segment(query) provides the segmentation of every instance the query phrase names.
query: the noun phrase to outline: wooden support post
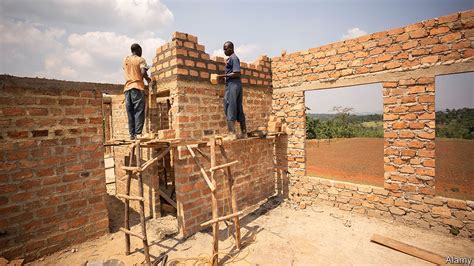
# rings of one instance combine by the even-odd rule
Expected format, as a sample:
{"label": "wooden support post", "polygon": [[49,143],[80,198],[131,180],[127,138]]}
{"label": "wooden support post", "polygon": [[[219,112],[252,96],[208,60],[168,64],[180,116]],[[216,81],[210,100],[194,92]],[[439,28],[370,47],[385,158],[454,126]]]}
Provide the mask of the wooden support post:
{"label": "wooden support post", "polygon": [[[124,225],[126,230],[130,230],[129,215],[129,200],[125,198],[124,202],[125,206],[124,211]],[[130,188],[131,186],[132,172],[130,171],[127,172],[126,187],[126,195],[130,195]],[[125,250],[126,255],[130,255],[130,235],[126,234],[125,234],[125,240],[126,252]],[[129,162],[129,167],[133,166],[132,165],[132,161],[134,156],[135,145],[133,144],[132,144],[130,149]]]}
{"label": "wooden support post", "polygon": [[[146,264],[150,266],[151,266],[151,262],[149,253],[149,249],[147,239],[145,220],[144,207],[144,202],[140,200],[139,204],[140,210],[140,215],[141,229],[142,231],[144,251]],[[136,174],[138,175],[138,179],[139,197],[140,197],[144,198],[144,194],[143,181],[141,171]],[[136,162],[137,166],[141,164],[140,143],[140,141],[138,141],[136,151]]]}
{"label": "wooden support post", "polygon": [[[231,204],[232,212],[237,214],[238,210],[236,196],[235,197],[236,194],[234,188],[234,181],[230,167],[231,166],[228,166],[225,172],[227,177],[228,183],[228,188],[229,194],[231,198]],[[234,222],[235,230],[235,234],[236,248],[240,251],[241,245],[240,222],[239,217],[235,216],[233,220]],[[227,162],[229,161],[228,157],[225,151],[223,144],[222,143],[219,147],[222,155]]]}
{"label": "wooden support post", "polygon": [[[218,264],[218,251],[219,229],[219,222],[217,222],[213,224],[213,245],[212,260],[212,264],[213,266],[217,266]],[[211,166],[211,168],[216,166],[216,139],[211,137],[210,144]],[[214,190],[211,195],[212,203],[212,215],[213,219],[218,219],[217,193],[217,192],[218,191]],[[211,177],[211,181],[214,187],[218,187],[214,177],[214,172],[211,171],[210,175]]]}

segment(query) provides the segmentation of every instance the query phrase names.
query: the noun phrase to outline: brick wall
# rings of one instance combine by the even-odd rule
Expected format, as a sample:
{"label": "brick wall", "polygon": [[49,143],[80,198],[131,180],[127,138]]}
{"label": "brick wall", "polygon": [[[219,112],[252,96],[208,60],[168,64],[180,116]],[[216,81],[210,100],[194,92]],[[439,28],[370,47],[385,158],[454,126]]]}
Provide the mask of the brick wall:
{"label": "brick wall", "polygon": [[[211,73],[224,73],[225,60],[221,57],[215,57],[211,58],[205,51],[205,47],[198,43],[197,37],[189,34],[174,31],[172,41],[156,49],[156,56],[153,61],[153,66],[151,69],[153,79],[160,80],[171,78],[181,80],[198,80],[208,82]],[[270,59],[266,56],[261,56],[252,64],[241,62],[241,67],[242,83],[256,86],[267,86],[271,85]]]}
{"label": "brick wall", "polygon": [[[289,197],[302,207],[322,202],[345,210],[358,212],[373,216],[382,217],[444,232],[459,232],[461,236],[474,238],[474,202],[444,198],[434,195],[436,182],[435,167],[435,86],[434,79],[436,75],[474,71],[474,9],[394,29],[286,55],[272,59],[273,95],[271,119],[282,120],[288,134],[287,144],[288,172],[290,181]],[[384,88],[384,188],[380,188],[305,176],[305,120],[304,91],[309,90],[366,84],[380,81]]]}
{"label": "brick wall", "polygon": [[472,45],[474,17],[474,10],[468,10],[463,12],[452,14],[435,19],[431,19],[403,27],[376,33],[323,46],[272,58],[272,81],[274,89],[300,85],[310,81],[331,82],[341,78],[348,78],[352,76],[377,73],[394,72],[423,68],[435,65],[448,65],[474,56],[474,49]]}
{"label": "brick wall", "polygon": [[2,159],[0,165],[0,256],[10,259],[22,257],[28,261],[103,234],[108,233],[108,223],[104,169],[104,150],[102,144],[102,92],[115,92],[118,86],[112,85],[72,82],[27,78],[20,78],[1,75],[0,80],[0,155]]}
{"label": "brick wall", "polygon": [[[267,198],[275,193],[275,181],[273,171],[273,139],[248,139],[246,140],[238,140],[225,143],[225,149],[230,161],[236,160],[240,163],[232,167],[232,172],[235,180],[234,185],[239,210],[242,210]],[[175,158],[176,193],[178,204],[178,218],[180,233],[184,236],[188,236],[201,230],[200,224],[211,219],[211,192],[203,178],[200,176],[199,169],[186,149],[180,149]],[[217,171],[215,177],[217,183],[218,209],[219,216],[223,216],[231,213],[229,195],[227,192],[227,181],[222,171]],[[210,163],[200,157],[200,161],[205,169],[210,169]],[[224,163],[218,148],[216,165]],[[209,148],[202,150],[209,155]]]}

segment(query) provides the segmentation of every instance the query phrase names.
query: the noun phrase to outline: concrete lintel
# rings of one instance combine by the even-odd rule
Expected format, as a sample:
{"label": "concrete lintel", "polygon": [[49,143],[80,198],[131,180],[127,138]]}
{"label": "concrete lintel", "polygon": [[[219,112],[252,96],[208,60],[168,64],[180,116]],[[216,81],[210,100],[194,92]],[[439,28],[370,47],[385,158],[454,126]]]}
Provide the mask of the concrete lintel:
{"label": "concrete lintel", "polygon": [[444,75],[468,72],[474,72],[474,58],[473,57],[447,65],[439,64],[441,65],[434,65],[427,68],[421,68],[410,70],[391,72],[386,72],[362,75],[355,76],[348,78],[340,78],[336,80],[326,82],[318,81],[308,82],[298,86],[292,87],[287,87],[279,89],[274,88],[274,93],[296,92],[313,90],[337,88],[345,87],[392,81],[397,81],[403,79],[423,77],[433,77],[439,75]]}

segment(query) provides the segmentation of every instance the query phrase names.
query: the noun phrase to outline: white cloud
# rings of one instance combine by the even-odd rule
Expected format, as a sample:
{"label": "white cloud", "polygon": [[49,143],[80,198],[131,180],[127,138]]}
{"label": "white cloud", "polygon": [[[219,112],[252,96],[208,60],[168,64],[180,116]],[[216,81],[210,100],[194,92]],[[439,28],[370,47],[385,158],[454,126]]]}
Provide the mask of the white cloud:
{"label": "white cloud", "polygon": [[[240,58],[241,61],[246,62],[252,62],[257,59],[259,48],[260,47],[256,44],[243,44],[235,47],[235,51],[236,55]],[[216,56],[225,57],[225,55],[223,49],[217,49],[212,52],[211,56]]]}
{"label": "white cloud", "polygon": [[124,35],[119,35],[112,32],[88,32],[83,34],[71,34],[67,39],[68,41],[67,46],[63,51],[51,54],[45,59],[44,70],[35,73],[40,76],[55,78],[60,78],[87,81],[123,83],[123,76],[121,67],[123,58],[130,54],[130,45],[133,43],[139,43],[143,48],[143,56],[147,61],[151,65],[156,49],[166,41],[151,34],[146,34],[147,38],[143,39],[139,39]]}
{"label": "white cloud", "polygon": [[2,0],[0,3],[0,17],[11,19],[17,19],[27,21],[32,21],[48,25],[61,25],[65,28],[78,27],[88,31],[93,30],[110,31],[112,28],[122,32],[144,31],[152,25],[154,29],[158,29],[174,21],[174,14],[159,0],[92,0],[88,1],[66,0],[43,0],[39,1],[9,0]]}
{"label": "white cloud", "polygon": [[348,29],[346,33],[341,37],[344,39],[350,39],[359,37],[365,35],[367,35],[367,32],[357,27],[349,29]]}
{"label": "white cloud", "polygon": [[[46,0],[36,1],[0,0],[0,48],[3,54],[0,63],[0,73],[6,73],[19,76],[34,76],[59,79],[101,82],[123,83],[122,63],[125,56],[130,54],[130,44],[139,43],[143,49],[143,56],[151,66],[157,47],[163,44],[164,40],[155,34],[174,21],[173,13],[159,0],[92,0],[88,1],[66,0]],[[149,31],[151,27],[154,32]]]}

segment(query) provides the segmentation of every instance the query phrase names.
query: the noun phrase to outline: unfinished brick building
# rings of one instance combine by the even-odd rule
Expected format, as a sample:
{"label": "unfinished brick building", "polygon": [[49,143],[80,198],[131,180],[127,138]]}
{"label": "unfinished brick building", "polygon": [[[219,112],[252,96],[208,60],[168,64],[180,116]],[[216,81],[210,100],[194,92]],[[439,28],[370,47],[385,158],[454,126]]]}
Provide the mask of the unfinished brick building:
{"label": "unfinished brick building", "polygon": [[[445,232],[455,226],[463,237],[474,237],[474,202],[435,196],[435,88],[434,77],[440,75],[474,71],[474,9],[394,29],[273,58],[262,56],[253,64],[242,63],[242,79],[244,86],[244,106],[250,131],[265,127],[272,122],[282,123],[284,133],[273,137],[238,140],[225,144],[230,157],[241,162],[234,168],[239,208],[244,209],[278,192],[299,204],[327,204],[343,209]],[[107,232],[106,196],[103,157],[104,149],[103,118],[110,122],[105,123],[106,138],[118,140],[128,137],[121,85],[112,85],[31,79],[2,76],[0,80],[1,139],[2,157],[0,178],[0,256],[11,258],[22,256],[30,260]],[[384,112],[384,188],[305,176],[305,91],[372,83],[383,82]],[[171,41],[158,48],[151,72],[156,84],[149,93],[146,131],[160,139],[203,140],[226,132],[225,118],[222,111],[223,85],[210,85],[209,74],[223,72],[224,58],[210,58],[194,35],[176,32]],[[188,236],[200,230],[200,224],[210,218],[210,191],[185,147],[176,147],[160,164],[145,173],[147,216],[159,217],[162,210],[160,195],[163,190],[176,201],[176,212],[181,235]],[[123,191],[122,177],[125,173],[119,168],[127,162],[127,146],[114,146],[113,151],[116,165],[117,191]],[[220,213],[227,211],[222,207],[228,196],[222,192],[219,196]],[[149,159],[156,152],[150,149],[142,155]],[[218,177],[218,186],[223,186],[223,179]]]}

